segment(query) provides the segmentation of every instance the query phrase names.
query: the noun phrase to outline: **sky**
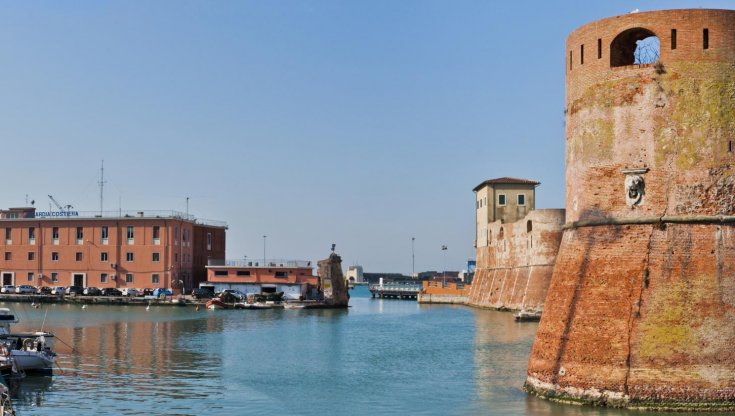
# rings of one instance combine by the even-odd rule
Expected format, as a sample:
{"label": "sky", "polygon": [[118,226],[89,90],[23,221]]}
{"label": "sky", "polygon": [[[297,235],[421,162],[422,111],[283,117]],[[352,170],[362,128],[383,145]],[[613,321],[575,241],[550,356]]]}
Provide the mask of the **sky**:
{"label": "sky", "polygon": [[315,261],[327,257],[334,242],[345,266],[360,263],[366,272],[412,272],[415,257],[415,270],[462,270],[474,255],[474,186],[488,179],[507,176],[538,180],[536,208],[564,208],[564,46],[567,35],[579,26],[602,18],[632,12],[676,8],[734,8],[733,1],[378,1],[7,1],[0,3],[0,135],[4,176],[0,184],[0,208],[24,206],[33,199],[40,210],[49,209],[49,195],[81,212],[100,210],[100,165],[105,164],[104,211],[187,210],[196,217],[227,222],[227,259],[262,258],[265,240],[266,257]]}

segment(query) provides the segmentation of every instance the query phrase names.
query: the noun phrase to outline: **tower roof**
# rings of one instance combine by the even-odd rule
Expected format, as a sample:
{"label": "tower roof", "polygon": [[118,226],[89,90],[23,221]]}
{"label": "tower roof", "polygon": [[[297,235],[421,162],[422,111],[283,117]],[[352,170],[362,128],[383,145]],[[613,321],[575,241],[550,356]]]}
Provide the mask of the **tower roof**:
{"label": "tower roof", "polygon": [[477,192],[481,188],[487,185],[507,184],[511,184],[530,185],[536,186],[540,184],[540,182],[528,179],[517,178],[507,177],[501,177],[503,178],[490,179],[483,182],[476,186],[473,191]]}

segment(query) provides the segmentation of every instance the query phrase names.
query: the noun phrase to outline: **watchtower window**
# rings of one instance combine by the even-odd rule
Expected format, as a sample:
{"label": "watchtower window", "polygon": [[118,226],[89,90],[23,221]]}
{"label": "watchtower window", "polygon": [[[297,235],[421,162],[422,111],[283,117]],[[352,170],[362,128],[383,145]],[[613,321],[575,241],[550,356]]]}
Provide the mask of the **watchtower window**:
{"label": "watchtower window", "polygon": [[705,28],[704,30],[703,28],[703,49],[709,49],[709,30]]}
{"label": "watchtower window", "polygon": [[602,57],[602,39],[598,38],[597,43],[598,55],[598,59],[601,59]]}
{"label": "watchtower window", "polygon": [[659,61],[660,53],[660,42],[658,37],[651,31],[643,28],[632,28],[621,33],[612,41],[610,51],[611,67],[617,67],[621,66],[651,64]]}
{"label": "watchtower window", "polygon": [[677,30],[675,29],[671,29],[671,49],[674,50],[677,48]]}
{"label": "watchtower window", "polygon": [[569,54],[569,69],[571,72],[572,68],[572,52],[570,49]]}
{"label": "watchtower window", "polygon": [[532,222],[533,221],[529,220],[527,222],[527,233],[533,232],[532,231]]}
{"label": "watchtower window", "polygon": [[583,43],[580,47],[580,64],[583,65],[584,63],[584,47]]}

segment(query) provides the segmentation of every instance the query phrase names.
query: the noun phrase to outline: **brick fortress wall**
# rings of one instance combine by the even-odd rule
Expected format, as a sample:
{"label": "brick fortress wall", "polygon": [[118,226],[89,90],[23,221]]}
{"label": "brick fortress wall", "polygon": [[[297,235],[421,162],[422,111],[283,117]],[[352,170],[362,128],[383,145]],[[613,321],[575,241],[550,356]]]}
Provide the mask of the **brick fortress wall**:
{"label": "brick fortress wall", "polygon": [[561,239],[564,220],[564,209],[544,209],[531,211],[525,218],[513,223],[504,223],[497,221],[488,225],[489,237],[489,245],[476,248],[477,265],[467,304],[472,306],[488,308],[513,310],[526,309],[543,310],[544,302],[552,274],[554,262]]}
{"label": "brick fortress wall", "polygon": [[[698,9],[638,13],[608,18],[585,25],[569,35],[566,47],[567,222],[542,318],[530,358],[526,389],[549,398],[628,407],[686,410],[735,410],[735,215],[735,179],[733,175],[735,127],[735,11]],[[646,31],[660,38],[660,64],[613,66],[620,46]]]}

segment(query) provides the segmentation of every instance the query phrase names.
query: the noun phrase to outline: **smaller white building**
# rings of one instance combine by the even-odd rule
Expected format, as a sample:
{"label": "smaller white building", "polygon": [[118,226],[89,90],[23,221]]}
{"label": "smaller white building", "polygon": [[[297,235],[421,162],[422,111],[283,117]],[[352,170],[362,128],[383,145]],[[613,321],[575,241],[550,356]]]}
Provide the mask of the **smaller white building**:
{"label": "smaller white building", "polygon": [[345,276],[349,283],[365,283],[363,275],[363,270],[362,266],[358,265],[348,266],[348,270]]}

